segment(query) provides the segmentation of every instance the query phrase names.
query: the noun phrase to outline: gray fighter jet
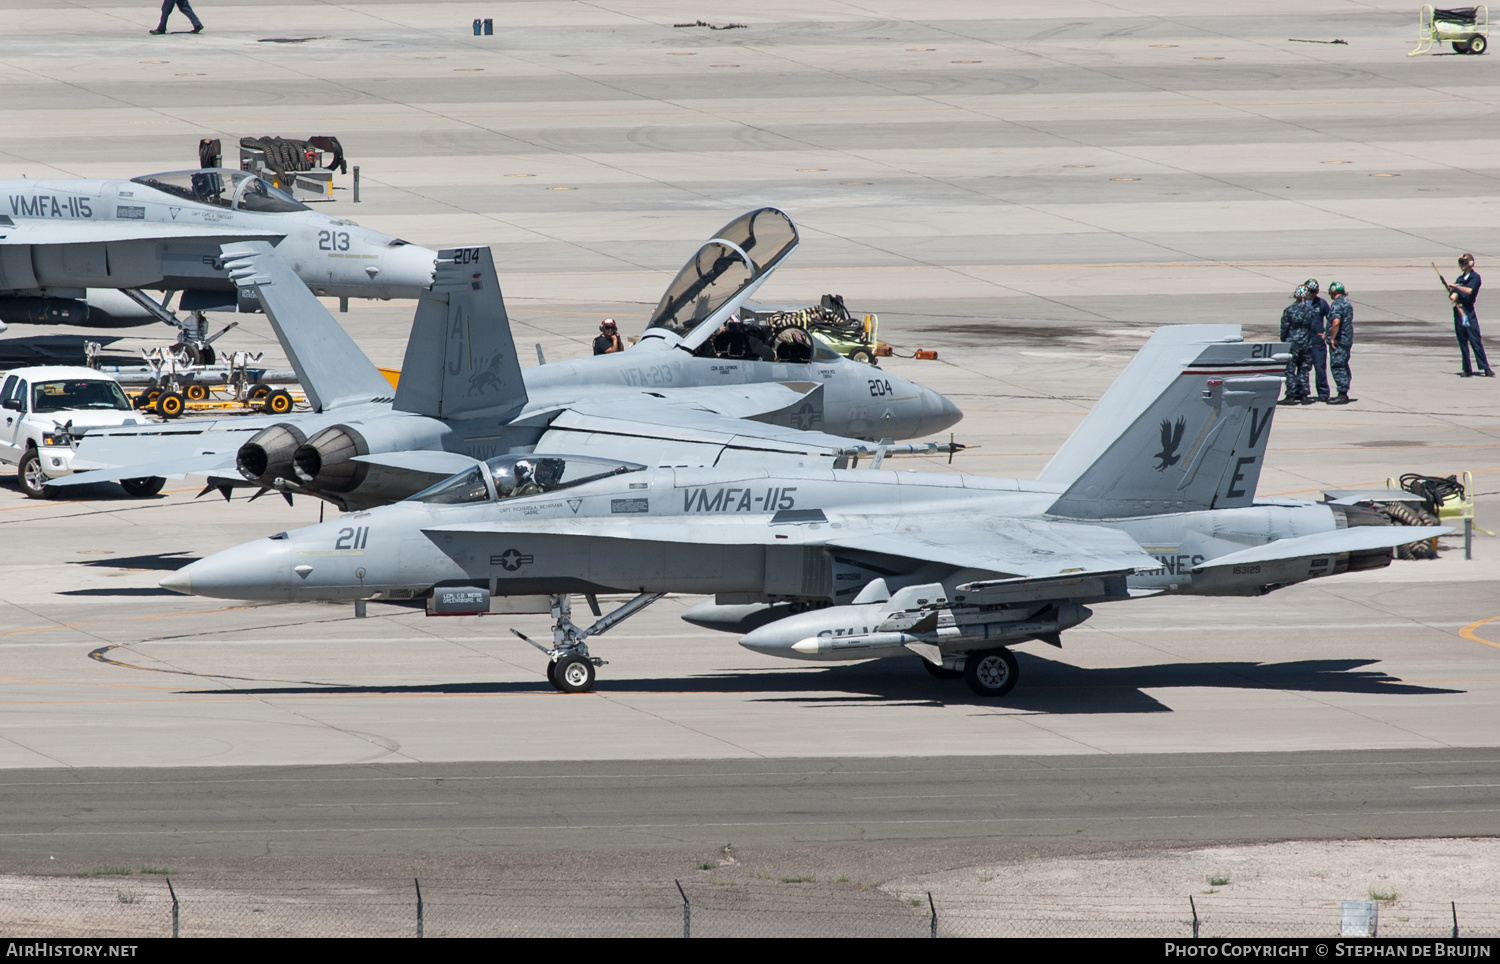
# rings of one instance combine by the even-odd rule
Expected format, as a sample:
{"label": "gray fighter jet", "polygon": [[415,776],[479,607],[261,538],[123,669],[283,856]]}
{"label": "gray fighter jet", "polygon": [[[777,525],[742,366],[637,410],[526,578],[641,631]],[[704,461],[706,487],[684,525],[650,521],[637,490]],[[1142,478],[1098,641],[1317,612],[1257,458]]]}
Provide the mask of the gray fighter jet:
{"label": "gray fighter jet", "polygon": [[397,501],[481,460],[509,453],[566,452],[684,466],[826,465],[888,449],[869,442],[939,433],[962,417],[944,396],[868,365],[849,361],[816,340],[736,327],[727,320],[796,244],[795,228],[782,212],[763,208],[734,220],[701,248],[672,283],[640,343],[623,352],[520,369],[489,248],[448,249],[440,254],[435,284],[420,300],[395,396],[388,383],[286,265],[261,241],[225,247],[225,258],[238,284],[255,289],[315,410],[305,415],[195,421],[94,431],[83,437],[72,460],[77,475],[53,481],[57,486],[146,477],[208,475],[211,489],[243,485],[318,496],[350,510]]}
{"label": "gray fighter jet", "polygon": [[[6,205],[0,209],[0,322],[87,324],[90,312],[87,289],[119,289],[130,295],[143,312],[184,329],[187,342],[204,342],[202,310],[254,308],[253,293],[235,287],[220,256],[221,244],[243,240],[263,240],[273,244],[297,275],[322,296],[371,298],[416,297],[431,284],[435,252],[309,208],[252,173],[224,169],[198,169],[154,174],[128,180],[17,180],[0,182]],[[141,289],[183,292],[178,309],[191,315],[180,319]]]}
{"label": "gray fighter jet", "polygon": [[[865,470],[677,468],[568,456],[493,459],[398,504],[252,542],[198,561],[164,578],[160,585],[180,592],[239,599],[316,600],[429,597],[432,612],[551,611],[554,621],[548,677],[563,691],[588,690],[600,660],[589,655],[587,641],[668,592],[716,594],[685,617],[696,623],[747,633],[740,642],[755,651],[796,659],[851,660],[919,653],[935,675],[960,676],[981,696],[1002,696],[1016,683],[1018,665],[1007,647],[1034,638],[1061,646],[1060,633],[1090,617],[1090,605],[1160,594],[1258,595],[1311,578],[1387,566],[1394,546],[1450,531],[1445,527],[1394,527],[1372,507],[1255,497],[1286,355],[1280,343],[1242,343],[1237,326],[1183,326],[1158,330],[1036,480]],[[635,598],[585,629],[572,623],[569,594],[636,593]]]}

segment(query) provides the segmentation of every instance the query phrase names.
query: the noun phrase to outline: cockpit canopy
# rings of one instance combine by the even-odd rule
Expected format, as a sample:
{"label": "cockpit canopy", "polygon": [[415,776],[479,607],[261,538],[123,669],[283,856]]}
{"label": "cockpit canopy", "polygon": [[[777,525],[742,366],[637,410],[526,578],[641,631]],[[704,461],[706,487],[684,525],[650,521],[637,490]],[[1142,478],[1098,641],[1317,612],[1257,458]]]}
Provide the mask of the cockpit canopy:
{"label": "cockpit canopy", "polygon": [[502,500],[540,494],[573,487],[614,475],[643,470],[644,465],[594,457],[526,454],[498,457],[459,473],[412,496],[407,500],[435,504],[460,504]]}
{"label": "cockpit canopy", "polygon": [[768,207],[749,212],[726,225],[687,262],[668,288],[652,316],[648,327],[666,327],[682,336],[727,304],[733,297],[775,268],[798,243],[798,234],[789,217],[780,210]]}
{"label": "cockpit canopy", "polygon": [[242,171],[213,168],[162,173],[133,178],[133,182],[191,201],[231,209],[264,213],[282,213],[310,209],[257,175]]}

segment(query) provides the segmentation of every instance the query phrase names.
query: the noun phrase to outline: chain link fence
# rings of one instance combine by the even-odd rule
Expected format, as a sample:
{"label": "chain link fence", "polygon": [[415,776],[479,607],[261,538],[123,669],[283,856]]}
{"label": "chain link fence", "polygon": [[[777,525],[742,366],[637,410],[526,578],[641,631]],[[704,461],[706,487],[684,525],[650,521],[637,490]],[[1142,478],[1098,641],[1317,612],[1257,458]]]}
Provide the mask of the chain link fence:
{"label": "chain link fence", "polygon": [[[717,884],[603,882],[589,892],[544,881],[527,884],[410,880],[366,885],[313,883],[258,884],[245,888],[185,885],[166,877],[12,878],[0,883],[0,931],[15,938],[250,937],[910,937],[1334,938],[1340,935],[1340,902],[1187,896],[1176,902],[1067,895],[996,899],[995,895],[895,893],[873,888],[814,893]],[[1379,904],[1379,937],[1500,938],[1500,907],[1397,900]]]}

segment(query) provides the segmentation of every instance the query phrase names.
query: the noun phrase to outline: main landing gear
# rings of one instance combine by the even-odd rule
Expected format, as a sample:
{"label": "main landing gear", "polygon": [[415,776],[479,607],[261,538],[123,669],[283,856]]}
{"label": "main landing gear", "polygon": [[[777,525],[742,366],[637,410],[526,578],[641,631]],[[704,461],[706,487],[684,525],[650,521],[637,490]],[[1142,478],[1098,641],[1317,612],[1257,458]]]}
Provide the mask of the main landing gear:
{"label": "main landing gear", "polygon": [[558,690],[565,693],[587,693],[594,685],[597,667],[607,664],[605,660],[589,655],[586,638],[600,635],[662,598],[666,593],[642,593],[608,614],[601,616],[595,596],[587,596],[592,611],[600,619],[585,629],[579,629],[571,619],[571,596],[567,594],[550,595],[550,601],[553,620],[553,645],[548,648],[512,628],[511,632],[548,656],[547,679]]}
{"label": "main landing gear", "polygon": [[927,672],[935,678],[945,680],[963,679],[972,692],[981,697],[992,698],[1006,695],[1013,689],[1019,678],[1018,663],[1015,656],[1008,648],[997,648],[992,650],[972,651],[963,656],[961,668],[951,668],[934,664],[924,657],[920,660]]}

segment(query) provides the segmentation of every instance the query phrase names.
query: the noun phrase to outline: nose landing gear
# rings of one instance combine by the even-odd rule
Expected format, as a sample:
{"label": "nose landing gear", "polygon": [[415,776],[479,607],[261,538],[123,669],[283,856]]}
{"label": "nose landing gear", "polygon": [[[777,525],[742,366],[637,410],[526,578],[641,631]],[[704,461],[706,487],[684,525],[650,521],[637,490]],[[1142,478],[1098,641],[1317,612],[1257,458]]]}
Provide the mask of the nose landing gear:
{"label": "nose landing gear", "polygon": [[[513,628],[512,633],[548,656],[547,679],[558,690],[565,693],[583,693],[591,690],[596,680],[596,669],[608,663],[589,654],[586,639],[590,636],[600,635],[662,598],[666,593],[641,593],[626,603],[602,617],[585,629],[580,629],[571,619],[571,596],[567,594],[550,595],[550,606],[553,619],[553,645],[548,647],[536,642]],[[595,602],[590,595],[591,606]]]}

